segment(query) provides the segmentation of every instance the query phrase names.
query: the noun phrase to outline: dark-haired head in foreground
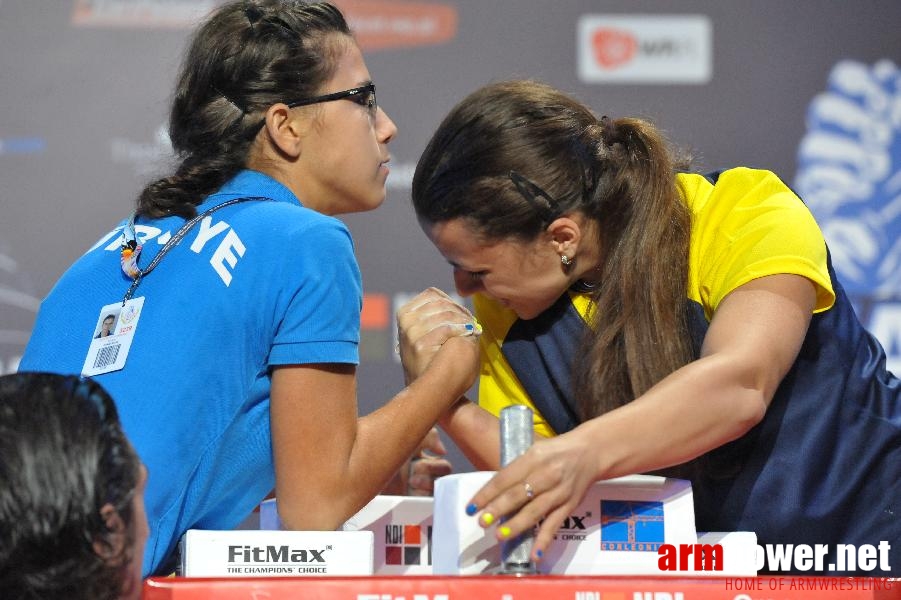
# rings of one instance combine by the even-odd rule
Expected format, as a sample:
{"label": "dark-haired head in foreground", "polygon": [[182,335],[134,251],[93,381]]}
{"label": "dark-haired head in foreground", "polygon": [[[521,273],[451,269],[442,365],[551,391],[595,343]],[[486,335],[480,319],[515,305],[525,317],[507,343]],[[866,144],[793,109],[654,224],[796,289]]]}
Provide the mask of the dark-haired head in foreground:
{"label": "dark-haired head in foreground", "polygon": [[0,541],[0,587],[6,600],[33,599],[99,600],[140,597],[140,561],[148,532],[142,497],[146,472],[122,430],[114,403],[100,384],[84,378],[46,373],[25,372],[0,377]]}

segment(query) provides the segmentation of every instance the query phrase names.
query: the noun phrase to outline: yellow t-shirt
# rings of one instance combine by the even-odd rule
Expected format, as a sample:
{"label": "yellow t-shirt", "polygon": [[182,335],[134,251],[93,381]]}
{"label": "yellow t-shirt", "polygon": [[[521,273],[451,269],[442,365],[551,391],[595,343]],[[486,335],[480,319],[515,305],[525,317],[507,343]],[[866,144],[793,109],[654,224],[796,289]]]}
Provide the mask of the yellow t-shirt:
{"label": "yellow t-shirt", "polygon": [[[810,279],[817,287],[816,313],[832,308],[835,297],[828,271],[826,245],[820,230],[806,206],[776,175],[768,171],[736,167],[711,176],[685,173],[676,174],[677,184],[692,215],[688,276],[688,299],[700,305],[708,322],[724,297],[738,287],[756,278],[774,274],[796,274]],[[516,314],[479,294],[474,299],[475,313],[483,328],[481,339],[482,362],[479,384],[479,405],[497,416],[504,407],[515,404],[526,405],[534,411],[535,432],[550,437],[556,433],[533,402],[503,351],[505,339],[517,320]],[[586,320],[592,306],[588,295],[568,292],[572,307]],[[532,377],[543,375],[530,372],[522,375]]]}

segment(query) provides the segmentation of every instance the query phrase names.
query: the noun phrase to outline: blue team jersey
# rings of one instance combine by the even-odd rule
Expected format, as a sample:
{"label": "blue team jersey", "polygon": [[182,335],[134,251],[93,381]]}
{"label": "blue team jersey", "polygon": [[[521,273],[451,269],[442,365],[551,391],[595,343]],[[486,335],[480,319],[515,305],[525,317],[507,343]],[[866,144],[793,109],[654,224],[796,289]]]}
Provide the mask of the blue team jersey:
{"label": "blue team jersey", "polygon": [[[170,558],[181,535],[189,528],[230,529],[238,525],[275,486],[269,419],[271,368],[279,365],[319,363],[358,363],[359,322],[362,299],[361,278],[349,232],[340,221],[305,208],[287,188],[262,173],[245,170],[198,206],[198,214],[234,198],[256,198],[220,209],[199,222],[138,285],[133,295],[145,301],[124,369],[95,377],[114,397],[126,432],[150,472],[145,499],[150,529],[143,574],[153,574]],[[101,307],[121,300],[132,283],[119,266],[123,223],[106,235],[64,274],[42,304],[19,369],[79,373],[95,334]],[[144,244],[138,265],[143,269],[186,221],[181,217],[136,220],[137,239]]]}

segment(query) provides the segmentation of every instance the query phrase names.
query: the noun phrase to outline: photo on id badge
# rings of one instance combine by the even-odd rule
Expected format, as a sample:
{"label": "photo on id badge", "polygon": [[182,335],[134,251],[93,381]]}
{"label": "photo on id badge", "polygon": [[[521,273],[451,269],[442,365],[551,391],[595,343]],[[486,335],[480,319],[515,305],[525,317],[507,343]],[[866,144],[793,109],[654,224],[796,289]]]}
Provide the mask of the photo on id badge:
{"label": "photo on id badge", "polygon": [[117,320],[120,312],[116,310],[104,315],[101,311],[101,319],[97,325],[95,338],[101,338],[110,336],[114,334],[116,320]]}
{"label": "photo on id badge", "polygon": [[104,306],[100,311],[91,342],[82,370],[82,375],[91,376],[118,370],[123,368],[135,333],[143,304],[144,298],[128,299],[124,304],[120,302]]}

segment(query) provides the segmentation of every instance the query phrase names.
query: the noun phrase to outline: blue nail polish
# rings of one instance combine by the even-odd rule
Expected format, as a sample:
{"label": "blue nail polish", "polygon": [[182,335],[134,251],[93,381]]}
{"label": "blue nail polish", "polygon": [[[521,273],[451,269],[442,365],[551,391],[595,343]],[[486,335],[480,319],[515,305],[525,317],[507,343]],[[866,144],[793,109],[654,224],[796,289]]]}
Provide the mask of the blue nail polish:
{"label": "blue nail polish", "polygon": [[544,554],[542,550],[541,551],[540,549],[536,551],[536,556],[538,560],[542,559]]}
{"label": "blue nail polish", "polygon": [[478,509],[476,505],[477,504],[471,503],[470,504],[466,506],[465,511],[467,515],[472,516],[476,513]]}
{"label": "blue nail polish", "polygon": [[474,329],[474,325],[470,323],[465,324],[465,326],[466,332],[472,332]]}

